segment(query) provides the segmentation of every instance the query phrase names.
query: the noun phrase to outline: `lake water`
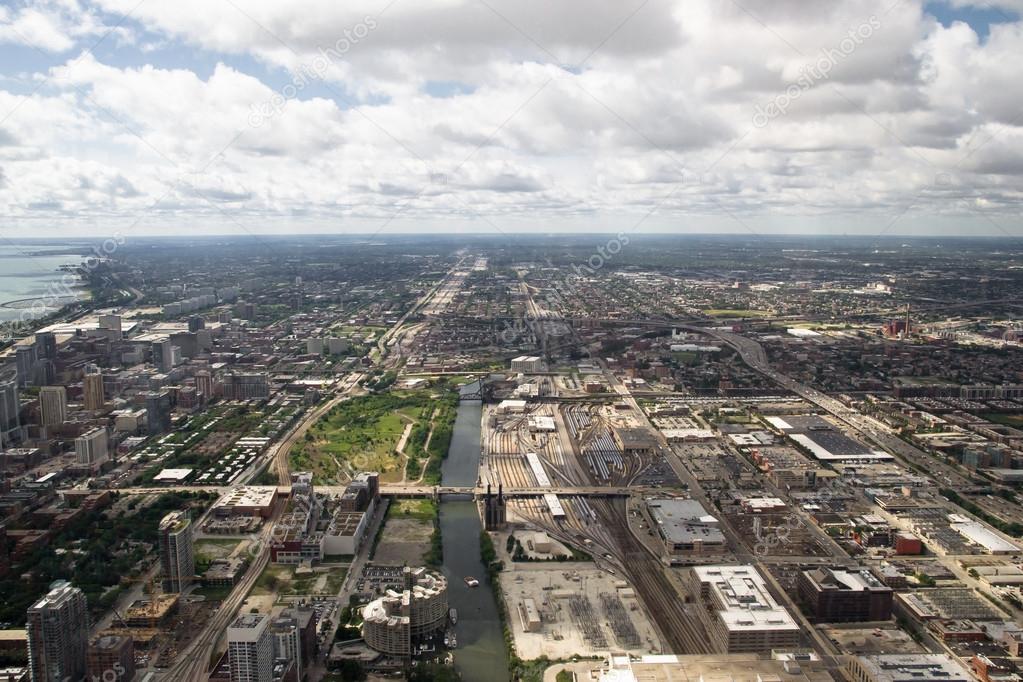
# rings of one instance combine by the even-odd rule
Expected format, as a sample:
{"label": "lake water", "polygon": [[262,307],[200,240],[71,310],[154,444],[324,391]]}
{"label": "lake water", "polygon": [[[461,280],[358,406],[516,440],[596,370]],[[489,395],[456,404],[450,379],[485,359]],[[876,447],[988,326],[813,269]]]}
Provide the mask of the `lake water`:
{"label": "lake water", "polygon": [[26,244],[0,240],[0,321],[11,321],[29,318],[33,300],[42,300],[46,306],[44,314],[55,311],[74,299],[67,297],[62,282],[65,273],[58,269],[63,265],[80,263],[82,259],[80,253],[54,253],[55,246],[42,246],[38,243]]}

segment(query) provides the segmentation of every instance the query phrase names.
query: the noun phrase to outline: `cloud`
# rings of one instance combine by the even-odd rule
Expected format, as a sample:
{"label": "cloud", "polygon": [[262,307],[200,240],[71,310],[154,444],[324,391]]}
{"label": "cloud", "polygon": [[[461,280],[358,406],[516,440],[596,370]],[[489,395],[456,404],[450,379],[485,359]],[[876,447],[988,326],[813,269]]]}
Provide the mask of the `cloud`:
{"label": "cloud", "polygon": [[[911,204],[907,225],[922,215],[956,215],[963,225],[989,225],[977,210],[998,212],[1000,224],[1017,224],[1022,197],[1017,86],[1023,79],[1021,22],[995,23],[984,41],[962,21],[944,26],[925,12],[921,1],[859,0],[810,4],[795,0],[747,0],[740,5],[704,0],[518,2],[454,0],[420,3],[240,0],[228,2],[99,0],[87,4],[68,1],[32,5],[54,30],[32,40],[61,55],[23,78],[40,86],[36,92],[0,91],[0,156],[8,186],[0,196],[0,215],[16,223],[63,215],[69,224],[133,225],[158,232],[176,221],[201,228],[316,229],[495,229],[627,228],[642,221],[645,228],[826,229],[832,223],[876,231]],[[139,36],[143,47],[90,52],[84,40],[125,16],[126,37]],[[19,22],[30,8],[0,10],[0,31]],[[756,113],[772,105],[776,114],[758,122]],[[84,18],[83,31],[71,28],[70,17]]]}
{"label": "cloud", "polygon": [[127,28],[120,26],[109,26],[100,18],[100,14],[96,9],[83,7],[77,0],[39,0],[16,9],[11,7],[0,7],[0,44],[6,43],[34,48],[48,52],[63,53],[74,47],[79,39],[86,37],[102,36],[109,33],[115,34],[115,38],[123,43],[132,42],[133,36]]}

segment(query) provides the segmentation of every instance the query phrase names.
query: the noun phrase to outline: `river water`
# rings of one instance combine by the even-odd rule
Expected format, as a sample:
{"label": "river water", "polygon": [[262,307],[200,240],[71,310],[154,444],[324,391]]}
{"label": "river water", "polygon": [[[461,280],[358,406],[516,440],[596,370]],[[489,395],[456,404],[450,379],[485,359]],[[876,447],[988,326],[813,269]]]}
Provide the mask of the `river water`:
{"label": "river water", "polygon": [[[503,682],[508,680],[508,662],[494,591],[486,577],[486,571],[480,559],[479,534],[482,529],[476,505],[468,496],[446,496],[440,503],[440,521],[443,544],[443,571],[448,581],[450,606],[458,610],[458,620],[455,629],[459,645],[455,651],[455,665],[465,682]],[[474,486],[477,482],[481,450],[482,404],[478,401],[461,401],[459,405],[448,455],[442,466],[443,485],[460,486]],[[481,581],[477,588],[467,588],[464,576],[473,576]]]}

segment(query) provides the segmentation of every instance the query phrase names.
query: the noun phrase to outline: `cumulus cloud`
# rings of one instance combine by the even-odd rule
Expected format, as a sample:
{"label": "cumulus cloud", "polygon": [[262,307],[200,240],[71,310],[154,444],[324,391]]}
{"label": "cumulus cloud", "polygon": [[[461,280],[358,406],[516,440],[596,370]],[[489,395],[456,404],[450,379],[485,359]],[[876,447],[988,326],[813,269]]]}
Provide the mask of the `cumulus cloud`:
{"label": "cumulus cloud", "polygon": [[[20,42],[61,56],[24,77],[40,86],[32,93],[0,89],[0,158],[8,187],[0,195],[0,215],[12,221],[118,226],[161,232],[175,227],[266,229],[626,229],[642,221],[645,228],[879,231],[912,204],[906,225],[926,225],[927,216],[950,216],[961,231],[990,230],[989,216],[1018,229],[1023,129],[1015,90],[1023,77],[1023,25],[1010,21],[993,25],[984,41],[964,22],[944,26],[926,13],[921,0],[848,0],[826,4],[787,0],[598,1],[437,0],[431,3],[240,0],[157,2],[56,0],[0,10],[0,41]],[[87,38],[117,25],[143,47],[92,54]],[[185,54],[209,57],[209,68],[193,67]]]}

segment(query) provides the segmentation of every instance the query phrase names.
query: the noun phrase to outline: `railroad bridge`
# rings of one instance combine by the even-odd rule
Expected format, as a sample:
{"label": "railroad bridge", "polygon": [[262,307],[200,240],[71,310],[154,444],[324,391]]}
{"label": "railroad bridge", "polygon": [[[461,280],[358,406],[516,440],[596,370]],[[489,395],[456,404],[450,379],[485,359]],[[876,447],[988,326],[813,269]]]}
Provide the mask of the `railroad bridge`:
{"label": "railroad bridge", "polygon": [[[642,490],[638,488],[612,487],[575,487],[509,488],[505,487],[502,494],[507,498],[538,498],[548,494],[563,496],[577,496],[595,498],[627,497]],[[471,496],[475,499],[483,499],[486,494],[486,486],[417,486],[381,485],[380,492],[381,496],[397,498],[427,498],[438,499],[444,496]]]}

